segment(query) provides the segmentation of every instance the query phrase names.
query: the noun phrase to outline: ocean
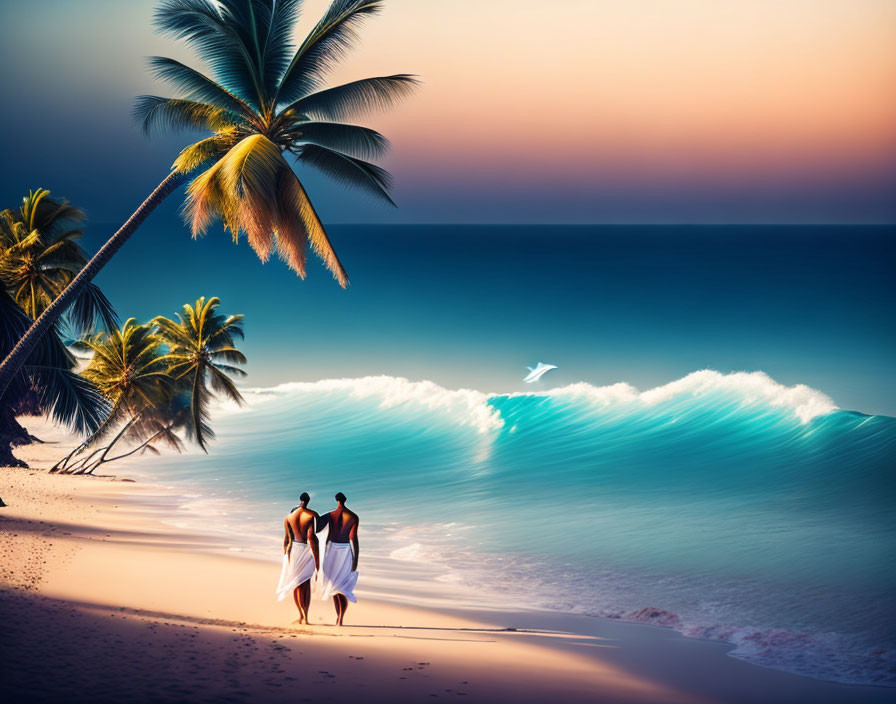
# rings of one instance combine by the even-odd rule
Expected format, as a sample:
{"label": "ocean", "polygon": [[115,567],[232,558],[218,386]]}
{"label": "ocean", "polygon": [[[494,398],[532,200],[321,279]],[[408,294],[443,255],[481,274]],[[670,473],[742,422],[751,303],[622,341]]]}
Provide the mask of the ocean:
{"label": "ocean", "polygon": [[[733,655],[761,665],[839,682],[896,685],[896,479],[896,419],[877,410],[891,408],[893,228],[526,228],[345,226],[332,229],[354,281],[350,299],[333,303],[325,278],[285,300],[283,279],[250,270],[241,284],[226,284],[226,310],[245,312],[251,365],[245,406],[220,405],[212,415],[217,438],[207,456],[195,451],[133,464],[134,472],[179,488],[187,498],[174,519],[228,527],[237,550],[278,560],[283,516],[307,490],[317,511],[330,509],[334,492],[342,490],[361,517],[361,591],[368,595],[441,605],[546,609],[666,625],[689,636],[730,641]],[[143,315],[135,298],[109,277],[107,291],[123,313]],[[520,383],[527,370],[517,359],[558,364],[535,385]],[[296,306],[294,325],[279,328],[262,310]],[[187,254],[173,263],[172,282],[192,266]],[[130,254],[154,265],[145,243]],[[345,351],[345,331],[350,330],[356,345]]]}

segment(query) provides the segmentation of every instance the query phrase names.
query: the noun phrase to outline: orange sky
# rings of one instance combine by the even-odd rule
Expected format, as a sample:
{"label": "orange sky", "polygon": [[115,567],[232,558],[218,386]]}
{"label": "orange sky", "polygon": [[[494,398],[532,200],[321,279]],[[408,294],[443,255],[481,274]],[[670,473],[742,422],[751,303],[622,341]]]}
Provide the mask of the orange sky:
{"label": "orange sky", "polygon": [[[389,113],[362,119],[391,138],[395,148],[384,164],[395,174],[399,211],[390,212],[320,181],[311,183],[326,215],[337,221],[365,221],[734,222],[896,222],[896,0],[387,0],[384,12],[362,27],[360,43],[332,78],[333,82],[400,72],[417,73],[425,83],[420,93]],[[104,141],[102,173],[114,174],[123,191],[142,188],[140,163],[153,173],[167,169],[180,142],[145,141],[129,118],[134,95],[170,91],[147,74],[145,56],[159,54],[197,63],[189,48],[153,32],[152,15],[158,0],[33,0],[0,4],[0,27],[7,27],[0,50],[10,53],[8,80],[22,110],[7,114],[7,152],[22,150],[23,178],[39,178],[51,162],[55,170],[96,158],[95,141]],[[299,35],[321,16],[329,0],[307,0]],[[56,129],[63,121],[76,137],[60,142],[21,137]],[[77,195],[83,176],[74,165],[70,176],[58,175],[59,184]]]}
{"label": "orange sky", "polygon": [[[427,87],[404,108],[376,122],[391,135],[400,135],[398,159],[422,167],[430,158],[459,165],[485,156],[516,168],[531,166],[545,172],[568,169],[587,172],[596,161],[636,173],[646,168],[675,175],[684,167],[708,173],[767,167],[807,173],[822,168],[884,168],[896,158],[896,1],[887,0],[558,0],[552,3],[534,0],[390,0],[385,12],[365,29],[363,45],[337,77],[349,79],[363,73],[412,71],[423,76]],[[306,16],[316,16],[326,2],[308,1]]]}

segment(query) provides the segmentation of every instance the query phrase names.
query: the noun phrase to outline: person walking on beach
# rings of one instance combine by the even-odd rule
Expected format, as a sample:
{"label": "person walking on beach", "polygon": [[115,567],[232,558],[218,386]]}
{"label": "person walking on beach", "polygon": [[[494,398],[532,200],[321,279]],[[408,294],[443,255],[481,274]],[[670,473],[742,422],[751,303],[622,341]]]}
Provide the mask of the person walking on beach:
{"label": "person walking on beach", "polygon": [[300,496],[300,503],[290,511],[284,520],[284,557],[277,593],[278,601],[282,601],[291,591],[298,611],[300,624],[307,624],[311,595],[311,579],[319,568],[319,542],[314,530],[319,515],[307,507],[311,497],[304,491]]}
{"label": "person walking on beach", "polygon": [[322,599],[326,600],[332,596],[337,616],[336,625],[341,627],[349,602],[357,603],[353,592],[358,578],[357,570],[359,554],[359,545],[357,533],[359,522],[359,516],[345,506],[346,496],[340,492],[335,495],[337,507],[319,520],[317,531],[322,530],[325,526],[329,526],[322,571]]}

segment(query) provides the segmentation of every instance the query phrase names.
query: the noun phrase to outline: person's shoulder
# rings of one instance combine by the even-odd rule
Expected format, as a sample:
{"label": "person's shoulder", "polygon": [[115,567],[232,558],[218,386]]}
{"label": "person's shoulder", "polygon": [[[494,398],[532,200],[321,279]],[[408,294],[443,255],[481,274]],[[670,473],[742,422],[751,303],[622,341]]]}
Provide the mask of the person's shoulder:
{"label": "person's shoulder", "polygon": [[305,510],[313,516],[311,517],[318,518],[319,516],[318,512],[311,509],[307,509]]}
{"label": "person's shoulder", "polygon": [[359,519],[358,515],[354,511],[348,510],[347,511],[351,518],[355,521],[359,521]]}

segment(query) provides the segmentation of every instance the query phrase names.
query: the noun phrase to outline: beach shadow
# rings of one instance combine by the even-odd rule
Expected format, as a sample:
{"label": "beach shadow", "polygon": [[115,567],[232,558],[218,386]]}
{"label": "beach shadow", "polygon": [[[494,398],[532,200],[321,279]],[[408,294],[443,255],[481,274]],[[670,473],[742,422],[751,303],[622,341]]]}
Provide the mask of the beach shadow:
{"label": "beach shadow", "polygon": [[101,527],[57,521],[52,522],[12,517],[0,516],[0,531],[9,531],[26,532],[59,539],[86,540],[100,539],[124,545],[151,545],[155,547],[182,547],[192,545],[201,545],[207,547],[222,545],[220,541],[190,533],[181,533],[162,530],[157,532],[129,530],[117,528],[105,529]]}
{"label": "beach shadow", "polygon": [[[368,630],[436,633],[477,635],[502,634],[559,638],[574,641],[600,641],[606,639],[565,632],[540,629],[521,629],[509,627],[460,627],[389,625],[378,624],[374,625],[351,624],[340,627],[330,624],[312,624],[308,626],[274,626],[187,615],[155,610],[119,607],[87,601],[62,600],[58,603],[102,614],[127,615],[167,622],[222,627],[259,633],[283,635],[336,636],[342,634],[352,637],[364,637],[361,631]],[[433,640],[463,640],[459,639],[426,637],[421,635],[395,635],[395,637],[414,638]],[[468,642],[494,642],[477,639]],[[58,601],[47,597],[41,597],[49,601]]]}

